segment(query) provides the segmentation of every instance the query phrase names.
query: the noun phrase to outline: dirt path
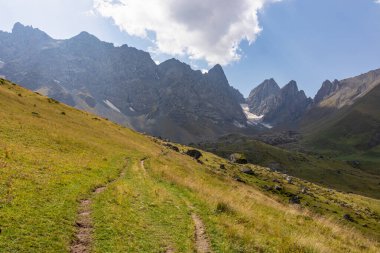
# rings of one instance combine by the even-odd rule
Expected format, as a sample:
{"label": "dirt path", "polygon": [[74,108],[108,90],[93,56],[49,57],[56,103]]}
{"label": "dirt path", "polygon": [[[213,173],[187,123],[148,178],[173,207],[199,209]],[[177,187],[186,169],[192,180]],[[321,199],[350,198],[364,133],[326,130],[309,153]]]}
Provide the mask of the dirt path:
{"label": "dirt path", "polygon": [[175,250],[173,248],[169,248],[164,252],[167,253],[175,253]]}
{"label": "dirt path", "polygon": [[205,226],[203,222],[199,216],[197,214],[193,213],[192,214],[191,216],[195,225],[195,234],[196,252],[199,253],[211,253],[212,251],[211,249],[209,240],[207,236]]}
{"label": "dirt path", "polygon": [[[210,253],[212,252],[209,239],[206,233],[206,229],[204,224],[200,217],[193,211],[194,207],[187,201],[185,200],[186,203],[191,210],[192,213],[191,216],[195,226],[195,230],[194,234],[195,238],[196,250],[197,253]],[[147,173],[145,168],[144,161],[147,159],[143,159],[141,160],[140,161],[140,165],[143,172],[145,174]],[[173,253],[176,251],[171,247],[170,247],[164,252],[167,253]]]}
{"label": "dirt path", "polygon": [[195,226],[195,234],[194,232],[195,240],[196,252],[199,253],[211,253],[213,252],[211,246],[210,241],[208,237],[206,232],[206,228],[201,218],[194,212],[194,208],[191,203],[186,200],[185,201],[186,205],[188,206],[191,211],[191,216]]}
{"label": "dirt path", "polygon": [[81,200],[79,207],[78,217],[76,223],[77,231],[75,236],[75,240],[72,243],[70,250],[71,253],[88,253],[91,251],[92,235],[93,225],[92,227],[91,213],[91,209],[92,199],[94,196],[103,192],[109,184],[115,181],[120,178],[124,177],[125,175],[127,164],[124,168],[118,178],[111,181],[105,186],[103,186],[96,188],[88,199]]}
{"label": "dirt path", "polygon": [[147,175],[147,170],[146,172],[145,164],[144,163],[147,158],[143,158],[145,159],[140,160],[141,169],[142,169],[144,175]]}

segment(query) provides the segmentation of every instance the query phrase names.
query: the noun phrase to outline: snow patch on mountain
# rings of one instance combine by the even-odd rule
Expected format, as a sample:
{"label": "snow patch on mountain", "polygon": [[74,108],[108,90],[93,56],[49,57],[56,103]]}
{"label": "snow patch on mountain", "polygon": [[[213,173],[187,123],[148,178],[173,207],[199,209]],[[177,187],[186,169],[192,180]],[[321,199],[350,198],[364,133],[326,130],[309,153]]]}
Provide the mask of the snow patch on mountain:
{"label": "snow patch on mountain", "polygon": [[260,122],[264,115],[260,115],[260,116],[254,114],[249,111],[249,107],[248,104],[241,104],[241,106],[249,124],[253,124],[252,123],[256,125]]}
{"label": "snow patch on mountain", "polygon": [[263,119],[264,115],[256,115],[250,112],[248,104],[241,104],[242,109],[247,119],[247,124],[254,126],[260,125],[270,129],[274,127],[269,124],[265,123],[264,124]]}
{"label": "snow patch on mountain", "polygon": [[113,104],[108,100],[104,100],[103,102],[108,106],[115,111],[119,112],[120,113],[122,112]]}
{"label": "snow patch on mountain", "polygon": [[273,126],[269,124],[265,123],[261,123],[261,125],[263,125],[265,127],[270,129],[274,127]]}

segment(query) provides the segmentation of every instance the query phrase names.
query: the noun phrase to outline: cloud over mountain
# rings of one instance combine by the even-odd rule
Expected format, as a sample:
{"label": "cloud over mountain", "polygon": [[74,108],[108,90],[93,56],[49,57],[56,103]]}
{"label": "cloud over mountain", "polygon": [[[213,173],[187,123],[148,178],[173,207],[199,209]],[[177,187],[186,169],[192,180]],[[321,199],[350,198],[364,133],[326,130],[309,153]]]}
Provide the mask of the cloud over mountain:
{"label": "cloud over mountain", "polygon": [[[101,16],[112,18],[119,28],[131,35],[140,37],[153,39],[157,51],[172,55],[187,55],[190,59],[205,60],[211,65],[217,63],[224,65],[240,59],[241,55],[239,45],[242,40],[246,40],[250,43],[254,42],[261,30],[258,19],[258,13],[267,3],[279,1],[277,0],[191,0],[183,0],[94,0],[94,8]],[[154,34],[154,38],[151,38],[150,34]]]}

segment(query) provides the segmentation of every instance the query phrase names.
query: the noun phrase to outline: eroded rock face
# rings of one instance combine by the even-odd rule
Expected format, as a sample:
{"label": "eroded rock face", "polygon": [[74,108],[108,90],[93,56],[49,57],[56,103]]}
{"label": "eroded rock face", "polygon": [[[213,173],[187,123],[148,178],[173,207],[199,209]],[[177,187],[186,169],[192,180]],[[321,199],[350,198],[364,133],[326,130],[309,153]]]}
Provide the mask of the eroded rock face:
{"label": "eroded rock face", "polygon": [[[319,107],[332,108],[340,109],[344,107],[349,106],[353,104],[359,99],[366,95],[380,83],[380,68],[361,75],[354,77],[338,81],[335,80],[332,84],[324,84],[318,92],[318,96],[316,101]],[[319,97],[323,97],[322,101]]]}
{"label": "eroded rock face", "polygon": [[312,99],[306,97],[304,91],[298,89],[297,83],[295,81],[291,81],[281,89],[273,79],[266,80],[252,91],[247,101],[251,112],[257,115],[264,115],[263,122],[268,123],[273,126],[294,126],[312,104]]}
{"label": "eroded rock face", "polygon": [[264,115],[272,110],[278,106],[278,101],[277,97],[280,93],[280,88],[274,79],[267,79],[262,83],[250,92],[249,96],[247,99],[247,103],[249,106],[251,112],[257,115]]}
{"label": "eroded rock face", "polygon": [[273,125],[292,125],[298,121],[302,117],[305,112],[309,108],[312,103],[312,99],[308,98],[302,90],[298,90],[298,87],[296,81],[292,81],[282,88],[280,93],[279,98],[278,106],[264,116],[264,121],[268,122]]}
{"label": "eroded rock face", "polygon": [[243,96],[235,89],[230,86],[220,65],[217,65],[205,74],[193,70],[187,65],[174,59],[156,65],[148,53],[125,45],[117,47],[110,43],[103,42],[87,32],[83,32],[69,40],[55,40],[40,30],[17,23],[14,27],[12,33],[0,32],[0,60],[5,62],[0,70],[0,75],[4,75],[9,79],[30,89],[40,91],[56,99],[82,109],[97,113],[114,121],[131,126],[137,130],[158,136],[185,143],[214,138],[227,133],[239,126],[246,127],[246,118],[240,106]]}
{"label": "eroded rock face", "polygon": [[317,104],[318,104],[323,100],[335,92],[340,88],[340,83],[337,79],[332,82],[328,80],[326,80],[322,85],[318,92],[317,93],[314,98],[314,103]]}

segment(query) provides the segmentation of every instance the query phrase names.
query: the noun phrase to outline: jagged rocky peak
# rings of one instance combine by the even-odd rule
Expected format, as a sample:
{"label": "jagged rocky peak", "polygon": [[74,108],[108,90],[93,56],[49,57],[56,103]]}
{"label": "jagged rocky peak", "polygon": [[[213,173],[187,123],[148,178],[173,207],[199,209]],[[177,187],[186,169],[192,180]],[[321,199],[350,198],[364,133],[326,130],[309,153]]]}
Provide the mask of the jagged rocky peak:
{"label": "jagged rocky peak", "polygon": [[266,80],[259,85],[250,92],[249,96],[246,101],[249,107],[251,112],[257,115],[263,115],[272,110],[272,108],[276,107],[277,102],[277,98],[279,95],[281,90],[280,88],[273,78]]}
{"label": "jagged rocky peak", "polygon": [[281,93],[285,95],[293,95],[298,94],[299,91],[298,86],[296,82],[297,81],[292,80],[281,89]]}
{"label": "jagged rocky peak", "polygon": [[240,92],[240,91],[236,89],[231,86],[230,85],[223,69],[221,65],[217,64],[212,68],[205,74],[203,75],[207,77],[207,78],[216,88],[217,89],[221,88],[227,93],[237,102],[241,104],[245,103],[245,101],[244,97]]}
{"label": "jagged rocky peak", "polygon": [[81,32],[77,35],[70,39],[72,40],[76,40],[82,42],[90,42],[88,41],[95,42],[100,42],[100,40],[95,36],[87,32],[83,31]]}
{"label": "jagged rocky peak", "polygon": [[170,70],[183,71],[188,70],[186,71],[191,71],[191,67],[189,65],[174,58],[171,58],[159,64],[158,66],[161,71],[165,72]]}
{"label": "jagged rocky peak", "polygon": [[308,98],[303,90],[299,90],[297,83],[293,80],[280,89],[277,83],[272,79],[268,79],[253,90],[247,100],[247,103],[251,112],[257,115],[264,115],[263,120],[273,126],[284,125],[289,126],[298,120],[306,110],[311,103],[311,99]]}
{"label": "jagged rocky peak", "polygon": [[314,102],[319,106],[324,107],[342,108],[343,107],[352,105],[356,100],[364,96],[369,92],[376,86],[379,85],[380,75],[380,69],[376,69],[378,70],[373,70],[355,77],[353,77],[338,81],[336,80],[331,83],[326,81],[316,95]]}
{"label": "jagged rocky peak", "polygon": [[12,31],[13,34],[17,33],[21,33],[27,31],[33,30],[37,30],[39,29],[35,29],[31,26],[25,26],[19,22],[18,22],[14,24]]}
{"label": "jagged rocky peak", "polygon": [[206,75],[209,79],[213,81],[216,85],[229,86],[229,84],[227,78],[221,65],[218,64],[214,66],[214,67],[210,69]]}
{"label": "jagged rocky peak", "polygon": [[195,72],[197,71],[192,70],[190,66],[187,64],[176,59],[172,58],[172,59],[167,60],[158,65],[158,75],[161,80],[161,83],[164,83],[165,86],[169,85],[170,86],[176,83],[184,83],[184,80],[190,79],[197,75],[199,77],[203,74],[199,73]]}
{"label": "jagged rocky peak", "polygon": [[215,66],[208,71],[208,74],[224,75],[225,75],[224,72],[224,71],[221,65],[220,64],[216,64]]}
{"label": "jagged rocky peak", "polygon": [[270,96],[278,94],[280,90],[280,88],[276,82],[272,77],[271,79],[267,79],[258,86],[251,91],[249,95],[248,100],[258,99],[256,98],[258,97],[265,98]]}
{"label": "jagged rocky peak", "polygon": [[317,104],[335,92],[339,89],[340,83],[339,81],[335,79],[332,83],[330,80],[328,80],[324,81],[321,87],[318,91],[314,98],[314,103]]}
{"label": "jagged rocky peak", "polygon": [[22,37],[28,40],[28,41],[43,40],[51,40],[52,38],[44,32],[38,29],[39,28],[34,28],[31,26],[25,26],[19,22],[15,23],[12,29],[12,35],[18,37]]}

